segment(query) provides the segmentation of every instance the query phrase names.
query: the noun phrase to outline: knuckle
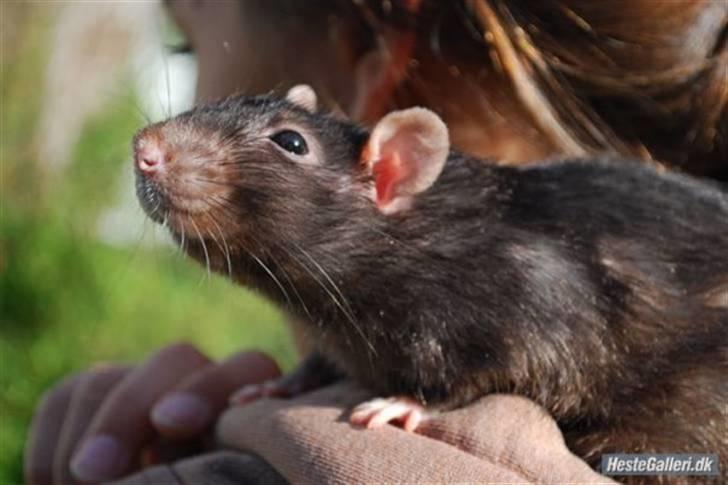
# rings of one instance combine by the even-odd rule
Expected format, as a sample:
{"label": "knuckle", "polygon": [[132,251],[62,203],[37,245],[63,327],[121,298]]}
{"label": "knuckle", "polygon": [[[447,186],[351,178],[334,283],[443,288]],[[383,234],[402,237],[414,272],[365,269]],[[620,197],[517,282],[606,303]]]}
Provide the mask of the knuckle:
{"label": "knuckle", "polygon": [[228,358],[226,362],[235,367],[243,366],[256,369],[256,370],[265,375],[277,376],[281,373],[279,365],[277,363],[271,356],[264,352],[257,350],[244,350],[234,354]]}
{"label": "knuckle", "polygon": [[196,347],[189,342],[182,341],[176,342],[166,346],[159,351],[155,356],[165,360],[170,359],[176,361],[176,360],[189,361],[197,361],[206,363],[210,360]]}
{"label": "knuckle", "polygon": [[44,392],[38,401],[38,410],[48,409],[68,400],[70,395],[72,394],[80,380],[86,377],[89,372],[82,372],[67,376],[50,389]]}
{"label": "knuckle", "polygon": [[234,358],[245,358],[251,360],[257,360],[262,362],[266,362],[275,363],[274,359],[266,353],[259,350],[245,349],[234,354]]}
{"label": "knuckle", "polygon": [[92,372],[83,377],[78,386],[78,392],[82,393],[84,401],[91,402],[96,402],[101,400],[111,392],[122,381],[124,376],[127,372],[126,368],[119,366],[105,366],[97,368]]}

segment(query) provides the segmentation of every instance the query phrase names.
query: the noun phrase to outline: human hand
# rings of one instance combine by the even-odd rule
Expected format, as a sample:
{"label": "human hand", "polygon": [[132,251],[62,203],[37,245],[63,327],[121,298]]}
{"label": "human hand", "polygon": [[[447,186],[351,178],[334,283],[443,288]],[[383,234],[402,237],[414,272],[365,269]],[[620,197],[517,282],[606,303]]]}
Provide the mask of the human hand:
{"label": "human hand", "polygon": [[229,394],[241,386],[274,378],[281,374],[273,359],[259,352],[240,352],[221,362],[214,362],[190,344],[173,344],[159,350],[137,367],[128,367],[113,365],[97,367],[65,379],[44,396],[33,419],[25,455],[25,479],[30,485],[61,483],[96,482],[118,478],[149,463],[174,459],[204,448],[207,432],[219,413],[226,407]]}

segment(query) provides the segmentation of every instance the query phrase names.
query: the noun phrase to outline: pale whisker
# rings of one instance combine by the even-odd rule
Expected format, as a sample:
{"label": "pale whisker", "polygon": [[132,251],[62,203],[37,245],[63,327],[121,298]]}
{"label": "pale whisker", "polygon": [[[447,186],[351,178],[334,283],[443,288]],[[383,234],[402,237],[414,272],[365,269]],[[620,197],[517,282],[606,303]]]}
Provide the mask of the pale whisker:
{"label": "pale whisker", "polygon": [[313,274],[306,265],[302,265],[329,295],[334,303],[342,312],[347,318],[364,341],[374,355],[377,355],[376,350],[363,331],[357,322],[347,301],[337,285],[330,277],[326,271],[299,245],[294,242],[291,242],[318,270],[331,285],[344,303],[340,302],[338,298],[317,278]]}
{"label": "pale whisker", "polygon": [[202,235],[194,221],[194,219],[188,216],[188,219],[192,225],[195,231],[202,246],[205,258],[206,267],[208,280],[211,276],[210,260],[208,251]]}

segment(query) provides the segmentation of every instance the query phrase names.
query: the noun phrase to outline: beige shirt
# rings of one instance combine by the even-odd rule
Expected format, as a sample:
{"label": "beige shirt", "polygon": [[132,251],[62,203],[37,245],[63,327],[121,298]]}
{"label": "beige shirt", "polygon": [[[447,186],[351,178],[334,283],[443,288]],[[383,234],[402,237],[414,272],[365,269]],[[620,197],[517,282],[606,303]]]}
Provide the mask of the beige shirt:
{"label": "beige shirt", "polygon": [[415,433],[408,433],[392,425],[371,431],[355,427],[348,422],[348,414],[352,407],[370,397],[367,393],[345,382],[289,400],[267,399],[228,410],[219,421],[217,432],[221,445],[255,454],[222,452],[150,469],[117,483],[126,485],[148,483],[278,483],[282,482],[328,484],[363,483],[615,483],[610,479],[598,474],[566,448],[562,435],[555,422],[542,408],[526,398],[509,395],[490,395],[465,408],[435,415],[420,425]]}

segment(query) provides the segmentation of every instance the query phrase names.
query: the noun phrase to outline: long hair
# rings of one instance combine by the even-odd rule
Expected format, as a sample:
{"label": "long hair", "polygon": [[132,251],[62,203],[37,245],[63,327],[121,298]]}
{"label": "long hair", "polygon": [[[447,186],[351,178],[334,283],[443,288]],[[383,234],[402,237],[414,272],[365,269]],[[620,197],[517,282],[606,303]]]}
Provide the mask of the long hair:
{"label": "long hair", "polygon": [[[419,50],[426,48],[453,59],[468,58],[465,69],[475,70],[486,66],[511,84],[512,94],[529,114],[536,127],[564,154],[571,155],[611,152],[658,162],[695,174],[728,180],[728,50],[726,44],[728,5],[710,0],[468,0],[443,2],[437,0],[353,1],[374,34],[390,28],[410,35],[402,37],[400,53],[394,56],[390,83],[392,99],[411,99],[413,73],[406,68]],[[418,92],[418,102],[426,101],[428,93]]]}
{"label": "long hair", "polygon": [[[339,83],[337,92],[326,92],[327,81],[337,77],[336,70],[315,55],[322,42],[331,42],[354,69],[371,52],[385,52],[387,61],[384,73],[375,80],[366,101],[343,109],[358,120],[371,123],[390,110],[418,104],[439,110],[465,149],[479,156],[495,156],[516,163],[557,155],[585,156],[607,152],[640,159],[702,176],[728,180],[728,50],[726,46],[728,7],[723,1],[707,0],[320,0],[311,3],[293,0],[239,0],[248,18],[247,28],[266,25],[276,45],[259,45],[266,63],[294,63],[307,65],[307,81],[321,91],[321,99],[335,105],[352,90],[350,85]],[[299,80],[287,78],[284,65],[270,83]],[[292,35],[289,26],[299,25]]]}

